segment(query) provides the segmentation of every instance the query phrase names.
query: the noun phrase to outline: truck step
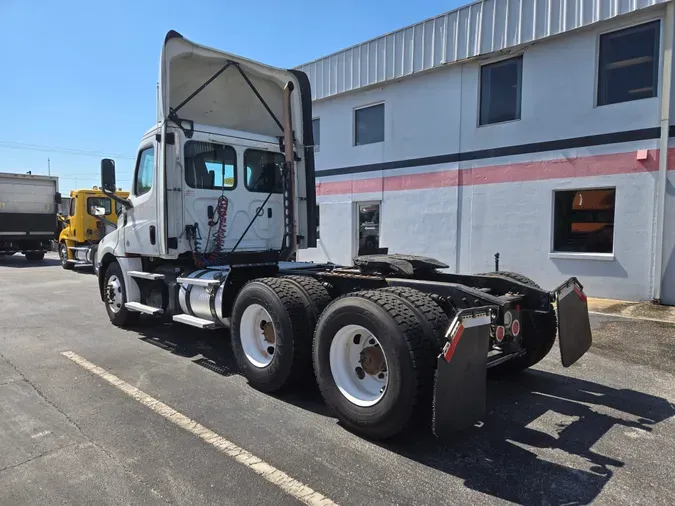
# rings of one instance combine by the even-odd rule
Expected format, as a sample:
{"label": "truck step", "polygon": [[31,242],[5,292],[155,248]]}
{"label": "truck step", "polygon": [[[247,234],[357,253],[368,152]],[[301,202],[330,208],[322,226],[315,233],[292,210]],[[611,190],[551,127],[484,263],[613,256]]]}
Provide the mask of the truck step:
{"label": "truck step", "polygon": [[192,278],[180,277],[176,279],[176,283],[186,284],[204,287],[210,287],[219,285],[222,281],[218,279],[208,279]]}
{"label": "truck step", "polygon": [[92,265],[89,262],[80,260],[68,259],[67,262],[71,264],[78,265]]}
{"label": "truck step", "polygon": [[136,302],[127,302],[124,307],[132,311],[139,312],[155,316],[162,315],[164,311],[160,308],[153,307]]}
{"label": "truck step", "polygon": [[71,251],[87,251],[91,249],[88,247],[82,247],[72,246],[67,248]]}
{"label": "truck step", "polygon": [[140,271],[129,271],[128,273],[131,277],[149,280],[161,280],[165,279],[164,274],[155,273],[151,273]]}
{"label": "truck step", "polygon": [[173,316],[173,321],[189,325],[195,327],[205,329],[212,329],[222,327],[221,323],[200,318],[186,314],[179,314]]}

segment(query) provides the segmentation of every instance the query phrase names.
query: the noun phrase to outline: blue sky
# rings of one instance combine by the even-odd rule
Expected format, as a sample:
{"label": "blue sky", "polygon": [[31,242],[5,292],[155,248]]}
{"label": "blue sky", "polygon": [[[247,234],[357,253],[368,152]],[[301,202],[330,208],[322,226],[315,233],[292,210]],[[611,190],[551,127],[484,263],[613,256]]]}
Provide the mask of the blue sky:
{"label": "blue sky", "polygon": [[153,124],[155,117],[155,94],[161,45],[167,31],[172,28],[194,41],[277,66],[293,67],[343,48],[449,10],[465,2],[386,0],[323,2],[308,0],[258,1],[196,0],[120,0],[113,2],[74,0],[0,0],[0,42],[5,49],[0,55],[0,115],[0,172],[20,172],[47,173],[47,158],[51,159],[51,173],[60,177],[60,187],[64,195],[73,188],[98,185],[100,157],[115,157],[118,169],[118,184],[129,189],[134,155],[141,135]]}

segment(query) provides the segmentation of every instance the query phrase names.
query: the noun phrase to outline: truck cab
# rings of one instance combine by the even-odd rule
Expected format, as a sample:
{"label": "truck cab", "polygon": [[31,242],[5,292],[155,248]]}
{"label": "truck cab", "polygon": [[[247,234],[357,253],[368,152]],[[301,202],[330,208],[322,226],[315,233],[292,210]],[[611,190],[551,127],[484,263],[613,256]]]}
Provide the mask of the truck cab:
{"label": "truck cab", "polygon": [[[168,33],[162,50],[158,104],[159,121],[144,134],[138,147],[130,196],[120,201],[124,209],[120,226],[105,239],[98,250],[101,263],[131,256],[165,262],[194,262],[198,265],[225,263],[223,255],[238,254],[273,260],[290,258],[297,247],[313,247],[316,243],[314,169],[310,89],[306,75],[298,71],[275,68],[188,41],[174,31]],[[287,151],[294,157],[292,195],[284,190],[283,177]],[[289,93],[288,112],[284,112],[284,93]],[[284,213],[288,205],[294,209],[288,220]],[[287,142],[282,121],[290,125]]]}
{"label": "truck cab", "polygon": [[[67,270],[71,270],[77,265],[94,265],[95,271],[97,267],[94,261],[96,249],[102,238],[116,228],[120,205],[96,186],[91,189],[80,189],[71,191],[67,213],[67,217],[59,217],[63,226],[58,238],[60,259],[62,267]],[[113,193],[120,198],[128,198],[129,192],[119,190]]]}

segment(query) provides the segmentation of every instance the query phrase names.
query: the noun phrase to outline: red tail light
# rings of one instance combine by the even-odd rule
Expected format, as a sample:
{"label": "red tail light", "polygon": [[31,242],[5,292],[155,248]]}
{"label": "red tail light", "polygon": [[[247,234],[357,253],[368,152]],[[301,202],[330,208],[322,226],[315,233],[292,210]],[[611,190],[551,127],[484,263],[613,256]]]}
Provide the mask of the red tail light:
{"label": "red tail light", "polygon": [[511,325],[511,332],[513,336],[515,336],[519,335],[520,329],[520,323],[518,319],[514,319]]}
{"label": "red tail light", "polygon": [[495,334],[495,339],[496,337],[497,342],[502,342],[504,338],[505,334],[505,327],[500,325],[501,326],[497,326]]}

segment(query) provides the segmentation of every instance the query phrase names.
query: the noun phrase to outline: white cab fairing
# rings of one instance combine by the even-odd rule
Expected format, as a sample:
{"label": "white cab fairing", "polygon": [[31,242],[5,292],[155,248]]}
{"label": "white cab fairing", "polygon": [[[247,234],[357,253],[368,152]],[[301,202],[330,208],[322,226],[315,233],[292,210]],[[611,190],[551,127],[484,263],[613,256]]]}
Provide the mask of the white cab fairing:
{"label": "white cab fairing", "polygon": [[[260,214],[236,250],[241,251],[280,249],[283,238],[283,195],[274,192],[263,208],[263,202],[277,182],[254,186],[256,170],[268,163],[284,163],[278,140],[282,134],[282,103],[283,89],[289,82],[293,87],[291,106],[296,155],[301,159],[295,166],[295,192],[293,204],[300,249],[311,246],[314,239],[314,227],[308,226],[314,215],[314,167],[311,130],[311,103],[306,75],[298,72],[271,67],[190,42],[175,32],[169,32],[162,51],[160,71],[158,133],[174,133],[174,143],[157,142],[155,182],[156,252],[146,237],[142,240],[145,245],[139,253],[173,258],[193,248],[186,239],[185,227],[197,223],[202,236],[201,247],[205,248],[209,228],[208,209],[212,205],[215,211],[222,192],[228,200],[227,227],[224,251],[234,246],[260,207]],[[130,199],[134,205],[129,214],[134,214],[139,199],[133,190]],[[189,126],[187,134],[175,125],[178,120],[184,127]],[[256,95],[257,90],[276,120]],[[127,237],[127,249],[135,242]],[[143,212],[143,220],[152,219]],[[246,77],[256,90],[251,89]],[[217,73],[216,78],[204,86]],[[309,203],[312,216],[308,216]],[[200,88],[199,92],[187,101]]]}

